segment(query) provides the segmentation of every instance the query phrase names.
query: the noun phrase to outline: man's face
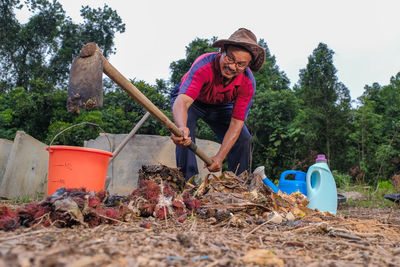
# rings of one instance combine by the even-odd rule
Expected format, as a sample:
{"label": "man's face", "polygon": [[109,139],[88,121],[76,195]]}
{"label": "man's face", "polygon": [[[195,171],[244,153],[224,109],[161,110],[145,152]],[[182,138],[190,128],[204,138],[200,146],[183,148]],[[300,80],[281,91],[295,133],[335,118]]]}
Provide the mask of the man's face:
{"label": "man's face", "polygon": [[222,76],[228,79],[232,79],[244,71],[249,64],[252,58],[250,53],[245,50],[233,46],[229,46],[226,51],[223,52],[220,61],[220,67]]}

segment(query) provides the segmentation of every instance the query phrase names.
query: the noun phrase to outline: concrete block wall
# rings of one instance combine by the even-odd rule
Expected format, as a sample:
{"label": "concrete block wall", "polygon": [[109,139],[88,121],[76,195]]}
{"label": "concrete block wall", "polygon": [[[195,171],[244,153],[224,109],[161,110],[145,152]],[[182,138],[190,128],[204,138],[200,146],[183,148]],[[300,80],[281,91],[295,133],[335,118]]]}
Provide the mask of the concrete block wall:
{"label": "concrete block wall", "polygon": [[6,139],[0,139],[0,185],[1,185],[5,172],[7,163],[9,158],[9,154],[10,154],[13,143],[14,142]]}
{"label": "concrete block wall", "polygon": [[47,145],[41,142],[22,131],[17,131],[12,147],[9,154],[4,175],[0,187],[0,197],[11,199],[27,197],[31,198],[44,195],[46,194],[47,188],[48,156],[48,152],[46,150]]}
{"label": "concrete block wall", "polygon": [[[26,198],[35,198],[39,196],[45,196],[47,193],[47,181],[49,154],[46,150],[47,145],[39,141],[22,131],[17,131],[14,141],[0,139],[0,197],[9,199]],[[130,194],[137,186],[138,172],[143,165],[163,164],[170,167],[176,167],[175,156],[175,146],[168,136],[146,135],[134,135],[115,159],[111,160],[108,167],[107,180],[107,189],[111,194],[126,195]],[[106,134],[108,135],[101,134],[97,139],[91,140],[85,142],[85,147],[94,148],[113,152],[128,134]],[[199,148],[203,150],[205,154],[210,156],[215,155],[219,148],[220,144],[210,141],[198,139],[196,141]],[[203,179],[208,174],[208,170],[203,168],[203,162],[197,158],[200,175]]]}

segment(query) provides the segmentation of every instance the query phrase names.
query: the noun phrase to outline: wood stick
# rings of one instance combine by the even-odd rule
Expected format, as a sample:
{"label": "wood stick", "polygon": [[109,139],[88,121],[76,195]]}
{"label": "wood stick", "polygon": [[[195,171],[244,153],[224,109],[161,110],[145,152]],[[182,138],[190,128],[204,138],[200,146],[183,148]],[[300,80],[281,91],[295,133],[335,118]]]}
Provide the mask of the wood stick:
{"label": "wood stick", "polygon": [[129,223],[125,222],[111,218],[107,216],[99,214],[96,214],[99,216],[106,219],[117,222],[118,223],[122,223],[127,224]]}
{"label": "wood stick", "polygon": [[263,223],[258,226],[245,235],[244,239],[245,239],[251,234],[259,229],[263,226],[270,222],[272,220],[270,219]]}
{"label": "wood stick", "polygon": [[[163,205],[164,214],[166,225],[167,228],[168,226],[168,222],[166,209],[165,202]],[[163,182],[162,178],[160,178],[161,194],[161,196],[164,201],[164,198],[165,200],[163,191],[164,189],[163,190],[164,185],[163,187]]]}
{"label": "wood stick", "polygon": [[14,236],[3,238],[0,239],[0,242],[10,240],[17,239],[21,237],[32,235],[38,234],[41,233],[50,233],[59,232],[59,230],[55,231],[56,230],[52,230],[42,229],[40,230],[29,232]]}

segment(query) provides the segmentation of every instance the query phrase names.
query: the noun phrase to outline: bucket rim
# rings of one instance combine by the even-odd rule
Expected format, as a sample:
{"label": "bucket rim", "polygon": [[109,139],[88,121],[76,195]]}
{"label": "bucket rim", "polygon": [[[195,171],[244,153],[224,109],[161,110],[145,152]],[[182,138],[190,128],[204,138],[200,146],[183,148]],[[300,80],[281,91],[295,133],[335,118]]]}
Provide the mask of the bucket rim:
{"label": "bucket rim", "polygon": [[46,149],[50,154],[51,150],[65,150],[78,151],[87,152],[96,153],[109,156],[109,157],[113,157],[113,153],[103,150],[91,148],[82,147],[74,146],[55,145],[54,145],[50,146],[49,145]]}

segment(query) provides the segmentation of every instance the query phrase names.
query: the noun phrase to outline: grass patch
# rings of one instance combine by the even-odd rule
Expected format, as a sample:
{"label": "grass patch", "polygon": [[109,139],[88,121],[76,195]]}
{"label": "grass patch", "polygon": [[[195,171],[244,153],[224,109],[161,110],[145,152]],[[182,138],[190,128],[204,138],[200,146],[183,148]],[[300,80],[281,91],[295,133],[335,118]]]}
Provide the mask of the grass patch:
{"label": "grass patch", "polygon": [[44,193],[41,193],[39,192],[34,195],[36,196],[30,197],[27,196],[23,197],[19,197],[11,199],[4,199],[0,200],[0,205],[13,205],[26,204],[40,201],[44,199],[46,197]]}
{"label": "grass patch", "polygon": [[398,205],[384,198],[384,195],[389,194],[396,193],[395,187],[393,185],[390,181],[379,181],[376,187],[367,186],[363,185],[349,186],[344,186],[341,191],[347,192],[354,191],[358,192],[364,196],[364,199],[360,200],[347,199],[347,201],[341,205],[350,206],[356,206],[370,208],[390,208]]}

